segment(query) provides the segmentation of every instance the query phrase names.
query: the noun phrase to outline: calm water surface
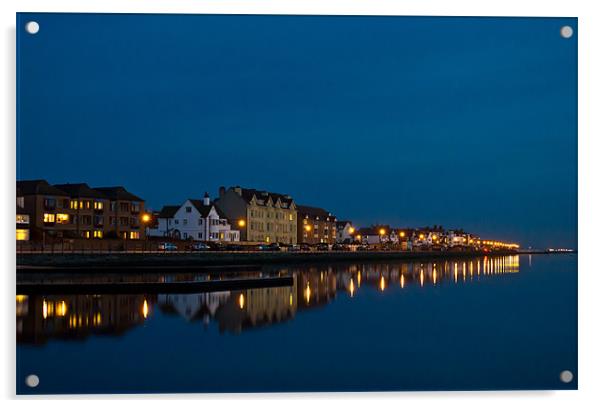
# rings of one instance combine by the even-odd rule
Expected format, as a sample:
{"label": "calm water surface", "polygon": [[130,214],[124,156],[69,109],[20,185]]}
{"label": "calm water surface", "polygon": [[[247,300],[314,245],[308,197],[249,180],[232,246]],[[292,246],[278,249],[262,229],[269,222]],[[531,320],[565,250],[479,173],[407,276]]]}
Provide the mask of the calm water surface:
{"label": "calm water surface", "polygon": [[[577,381],[577,255],[526,255],[429,262],[398,262],[311,265],[282,267],[271,266],[242,272],[244,277],[293,276],[293,286],[195,294],[69,295],[17,295],[17,393],[98,393],[413,390],[527,389],[576,389]],[[214,273],[53,278],[58,281],[75,280],[187,281],[230,278],[232,273]],[[28,374],[38,374],[41,383],[33,390],[23,382]],[[561,383],[559,373],[569,369],[576,375],[570,384]]]}

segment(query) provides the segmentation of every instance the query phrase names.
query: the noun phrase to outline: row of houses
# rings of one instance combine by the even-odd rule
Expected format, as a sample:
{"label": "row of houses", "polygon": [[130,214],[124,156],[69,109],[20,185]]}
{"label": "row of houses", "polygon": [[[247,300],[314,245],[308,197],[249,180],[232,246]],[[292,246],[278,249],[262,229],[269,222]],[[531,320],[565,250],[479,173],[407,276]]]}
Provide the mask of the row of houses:
{"label": "row of houses", "polygon": [[90,239],[113,238],[138,240],[146,237],[143,222],[145,212],[144,201],[121,186],[91,187],[85,183],[51,185],[45,180],[25,180],[17,182],[16,201],[16,239],[43,241],[55,238],[79,238]]}
{"label": "row of houses", "polygon": [[235,186],[219,188],[218,196],[213,200],[207,192],[202,199],[190,198],[179,204],[166,205],[159,211],[145,211],[145,201],[120,186],[106,187],[90,187],[86,183],[50,185],[46,180],[17,181],[17,240],[43,240],[51,238],[74,238],[95,239],[112,238],[135,240],[151,237],[201,241],[270,243],[291,244],[305,243],[310,244],[358,243],[370,245],[399,245],[404,249],[442,248],[496,246],[511,248],[518,246],[494,241],[483,241],[478,236],[459,230],[446,230],[441,226],[418,228],[400,228],[382,225],[360,228],[355,227],[351,221],[339,219],[331,212],[319,207],[297,204],[291,195]]}
{"label": "row of houses", "polygon": [[240,241],[293,244],[302,243],[314,244],[319,243],[336,243],[338,234],[337,219],[333,214],[321,208],[297,204],[290,195],[234,186],[229,188],[221,187],[217,198],[212,200],[207,192],[202,200],[188,199],[178,205],[167,205],[153,215],[154,222],[148,232],[149,236],[206,241]]}

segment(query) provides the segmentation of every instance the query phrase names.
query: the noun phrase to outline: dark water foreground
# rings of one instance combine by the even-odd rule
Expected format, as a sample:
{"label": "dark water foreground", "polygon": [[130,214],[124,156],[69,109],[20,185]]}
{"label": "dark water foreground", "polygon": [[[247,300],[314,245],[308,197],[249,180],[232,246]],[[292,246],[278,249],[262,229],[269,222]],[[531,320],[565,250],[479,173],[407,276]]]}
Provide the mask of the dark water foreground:
{"label": "dark water foreground", "polygon": [[[82,274],[20,275],[17,280],[50,284],[109,282],[200,282],[246,278],[292,277],[290,284],[234,290],[205,291],[201,293],[69,294],[20,293],[17,297],[17,393],[106,393],[416,390],[531,389],[575,389],[577,385],[577,255],[512,255],[495,257],[318,264],[297,266],[266,266],[235,271],[170,274],[152,273],[111,274],[87,276]],[[40,376],[37,388],[28,388],[24,381],[29,374]],[[570,370],[575,376],[569,384],[559,380],[561,371]]]}

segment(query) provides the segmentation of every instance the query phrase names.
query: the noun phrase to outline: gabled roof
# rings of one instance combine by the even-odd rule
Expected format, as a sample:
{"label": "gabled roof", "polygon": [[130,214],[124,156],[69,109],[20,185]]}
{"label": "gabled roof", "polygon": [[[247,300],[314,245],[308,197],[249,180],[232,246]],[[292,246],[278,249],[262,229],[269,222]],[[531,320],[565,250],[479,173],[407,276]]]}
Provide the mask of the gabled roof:
{"label": "gabled roof", "polygon": [[353,223],[351,221],[347,220],[341,220],[336,222],[337,227],[343,227],[349,224],[353,225]]}
{"label": "gabled roof", "polygon": [[204,205],[203,200],[193,199],[188,199],[193,205],[201,215],[203,218],[207,218],[212,208],[214,208],[213,202],[208,205]]}
{"label": "gabled roof", "polygon": [[164,206],[159,213],[157,217],[158,218],[173,218],[181,206],[175,205],[167,205],[169,206]]}
{"label": "gabled roof", "polygon": [[321,220],[324,219],[330,218],[336,219],[334,215],[327,211],[321,208],[302,205],[297,205],[297,210],[299,214],[303,217],[307,216],[310,218],[314,218],[319,217]]}
{"label": "gabled roof", "polygon": [[80,183],[72,184],[68,183],[66,184],[59,184],[53,185],[57,188],[68,193],[69,196],[75,198],[93,198],[106,199],[107,197],[99,191],[92,189],[85,183]]}
{"label": "gabled roof", "polygon": [[17,181],[17,189],[20,195],[34,195],[38,194],[43,195],[68,196],[70,195],[60,189],[50,185],[47,181],[42,179],[36,180],[27,180]]}
{"label": "gabled roof", "polygon": [[94,189],[101,192],[107,197],[112,200],[138,201],[144,201],[143,199],[131,193],[121,186],[114,186],[112,187],[95,187]]}
{"label": "gabled roof", "polygon": [[[276,203],[279,199],[286,207],[290,207],[293,202],[294,201],[290,195],[283,194],[253,189],[241,188],[241,197],[248,203],[250,203],[254,196],[258,202],[257,204],[265,206],[267,202],[271,199],[273,203]],[[239,188],[240,187],[235,187],[231,189]]]}

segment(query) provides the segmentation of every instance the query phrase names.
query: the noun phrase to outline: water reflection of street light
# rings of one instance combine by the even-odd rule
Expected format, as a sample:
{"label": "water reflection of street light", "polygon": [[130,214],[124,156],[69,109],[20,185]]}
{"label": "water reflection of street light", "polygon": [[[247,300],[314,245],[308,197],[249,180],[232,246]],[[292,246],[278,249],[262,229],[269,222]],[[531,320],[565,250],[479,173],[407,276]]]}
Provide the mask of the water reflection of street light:
{"label": "water reflection of street light", "polygon": [[148,303],[146,299],[144,299],[143,305],[142,307],[142,311],[143,317],[145,320],[148,316],[149,312],[149,308]]}

